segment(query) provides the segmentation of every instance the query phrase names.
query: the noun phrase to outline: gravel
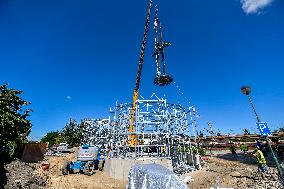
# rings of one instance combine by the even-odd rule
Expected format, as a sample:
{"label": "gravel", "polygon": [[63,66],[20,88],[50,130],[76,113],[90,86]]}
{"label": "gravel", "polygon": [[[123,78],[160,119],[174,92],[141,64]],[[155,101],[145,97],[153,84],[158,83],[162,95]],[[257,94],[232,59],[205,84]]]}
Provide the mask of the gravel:
{"label": "gravel", "polygon": [[246,167],[242,165],[237,166],[230,162],[228,162],[227,168],[224,167],[225,163],[222,167],[222,163],[218,162],[214,163],[213,163],[205,170],[207,171],[219,174],[221,178],[223,178],[229,175],[234,182],[232,182],[230,187],[234,188],[247,189],[283,189],[282,185],[281,184],[278,179],[275,168],[270,168],[271,172],[272,170],[273,177],[272,177],[267,174],[266,174],[264,178],[261,178],[259,174],[256,165],[254,169]]}
{"label": "gravel", "polygon": [[25,163],[17,159],[6,165],[5,164],[7,182],[4,187],[6,189],[42,189],[46,187],[47,185],[46,181],[41,177],[37,175],[35,171],[37,165],[29,163]]}

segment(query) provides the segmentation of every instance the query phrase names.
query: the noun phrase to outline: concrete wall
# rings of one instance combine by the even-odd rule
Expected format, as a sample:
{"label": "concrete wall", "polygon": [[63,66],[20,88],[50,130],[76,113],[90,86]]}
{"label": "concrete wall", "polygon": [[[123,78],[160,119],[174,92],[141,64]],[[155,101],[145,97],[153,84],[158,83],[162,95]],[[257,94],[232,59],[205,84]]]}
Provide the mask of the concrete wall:
{"label": "concrete wall", "polygon": [[172,171],[173,170],[172,161],[168,159],[164,158],[138,159],[122,159],[112,158],[110,159],[106,159],[104,169],[105,173],[111,177],[115,178],[116,179],[127,180],[129,172],[133,164],[147,164],[154,163],[159,164],[167,168]]}

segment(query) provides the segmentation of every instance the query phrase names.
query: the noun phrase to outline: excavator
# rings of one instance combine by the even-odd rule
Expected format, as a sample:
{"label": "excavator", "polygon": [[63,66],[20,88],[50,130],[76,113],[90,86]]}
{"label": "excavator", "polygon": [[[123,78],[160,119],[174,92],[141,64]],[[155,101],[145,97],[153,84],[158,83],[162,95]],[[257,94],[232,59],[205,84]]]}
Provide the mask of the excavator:
{"label": "excavator", "polygon": [[[158,86],[163,86],[168,85],[174,80],[171,76],[166,74],[165,50],[170,44],[169,42],[164,42],[163,39],[162,28],[161,23],[158,17],[158,8],[156,5],[155,10],[154,24],[155,42],[155,49],[152,56],[155,57],[157,70],[155,79],[154,80],[154,84]],[[147,39],[150,22],[151,11],[153,2],[153,0],[149,0],[149,4],[146,19],[143,38],[141,48],[140,54],[137,74],[132,103],[132,107],[130,115],[130,124],[128,130],[129,135],[128,136],[128,142],[131,147],[136,147],[138,143],[138,136],[135,132],[135,120],[136,102],[138,98],[139,93],[139,89],[143,65]]]}

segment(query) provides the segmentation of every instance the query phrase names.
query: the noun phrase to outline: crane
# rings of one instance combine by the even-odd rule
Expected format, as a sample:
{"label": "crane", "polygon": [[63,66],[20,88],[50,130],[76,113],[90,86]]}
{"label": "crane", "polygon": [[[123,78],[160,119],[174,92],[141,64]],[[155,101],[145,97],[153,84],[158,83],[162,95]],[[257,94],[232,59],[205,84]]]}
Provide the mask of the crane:
{"label": "crane", "polygon": [[[143,65],[147,39],[150,21],[151,12],[153,1],[149,0],[148,10],[147,13],[144,31],[139,60],[138,69],[136,77],[136,81],[133,95],[131,112],[130,113],[130,124],[128,130],[129,135],[128,139],[130,139],[128,141],[131,147],[135,147],[136,146],[138,142],[138,137],[136,133],[135,135],[135,126],[134,128],[135,120],[136,102],[138,98],[141,76]],[[169,44],[169,43],[163,41],[160,20],[159,22],[158,15],[158,10],[156,6],[156,15],[154,20],[155,40],[155,51],[153,55],[156,59],[157,71],[156,77],[154,81],[154,84],[161,86],[167,85],[171,83],[174,79],[170,76],[166,75],[166,66],[164,58],[164,48],[170,45]],[[160,62],[160,55],[161,55],[163,66],[163,70],[161,73]]]}
{"label": "crane", "polygon": [[[173,80],[174,79],[170,76],[166,74],[166,70],[165,53],[165,48],[171,45],[170,42],[164,42],[163,38],[162,29],[161,23],[158,17],[158,8],[156,4],[155,13],[154,23],[155,41],[155,50],[152,56],[155,57],[156,61],[157,70],[156,77],[154,80],[154,84],[160,86],[164,86],[170,84]],[[161,67],[162,65],[162,69]]]}

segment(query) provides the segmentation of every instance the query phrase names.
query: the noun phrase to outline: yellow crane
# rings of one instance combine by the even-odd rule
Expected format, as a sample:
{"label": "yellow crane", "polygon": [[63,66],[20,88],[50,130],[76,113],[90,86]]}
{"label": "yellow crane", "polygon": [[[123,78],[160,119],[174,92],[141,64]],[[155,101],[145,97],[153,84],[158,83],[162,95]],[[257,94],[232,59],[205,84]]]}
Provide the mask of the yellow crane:
{"label": "yellow crane", "polygon": [[138,137],[137,136],[134,132],[135,132],[134,124],[135,120],[136,103],[136,102],[138,98],[139,89],[141,76],[143,63],[144,61],[144,57],[147,39],[148,32],[149,28],[151,11],[152,5],[152,0],[149,0],[149,4],[146,19],[144,33],[142,42],[139,60],[138,69],[136,78],[136,82],[134,90],[133,98],[132,103],[132,107],[130,115],[130,125],[128,129],[128,131],[130,134],[130,138],[129,143],[132,147],[136,146]]}
{"label": "yellow crane", "polygon": [[[147,37],[149,28],[151,11],[152,7],[152,0],[149,0],[149,4],[146,19],[144,33],[141,48],[139,60],[138,69],[136,77],[136,82],[134,90],[133,98],[132,103],[132,107],[130,115],[130,125],[128,129],[129,137],[129,141],[128,141],[131,147],[135,147],[138,143],[138,137],[136,133],[135,132],[135,120],[136,102],[138,98],[140,82],[143,64],[144,60],[144,56],[146,47]],[[155,41],[155,51],[153,55],[156,59],[157,67],[157,73],[156,77],[154,81],[154,84],[161,86],[167,85],[171,83],[173,80],[171,76],[166,75],[165,71],[164,50],[165,47],[169,46],[169,42],[164,42],[162,38],[162,34],[161,29],[160,22],[158,19],[158,10],[156,6],[156,15],[154,19]],[[163,64],[164,68],[162,72],[159,70],[161,70],[160,65],[160,57]]]}

